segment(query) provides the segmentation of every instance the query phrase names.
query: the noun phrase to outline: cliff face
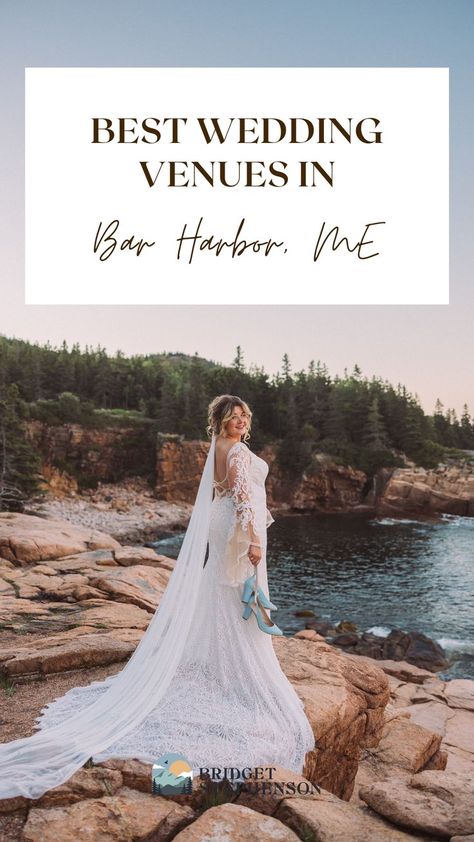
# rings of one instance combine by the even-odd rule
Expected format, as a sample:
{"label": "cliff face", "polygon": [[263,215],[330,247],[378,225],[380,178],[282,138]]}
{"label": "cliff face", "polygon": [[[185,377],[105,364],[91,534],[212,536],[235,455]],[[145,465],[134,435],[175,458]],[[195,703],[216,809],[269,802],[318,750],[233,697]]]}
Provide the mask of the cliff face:
{"label": "cliff face", "polygon": [[[371,484],[363,471],[334,463],[326,456],[320,454],[315,469],[296,479],[289,479],[277,464],[275,446],[266,445],[259,454],[269,465],[269,473],[266,485],[269,506],[321,513],[355,512],[384,516],[425,515],[438,516],[441,512],[474,517],[474,463],[461,466],[440,465],[437,469],[428,470],[421,468],[380,468]],[[206,441],[182,441],[177,437],[170,438],[157,447],[156,480],[155,494],[167,500],[194,501],[209,445]]]}
{"label": "cliff face", "polygon": [[[324,465],[316,475],[303,475],[300,479],[292,480],[285,476],[276,462],[276,449],[272,446],[267,445],[257,454],[269,464],[269,473],[266,485],[269,505],[303,511],[336,512],[349,510],[360,505],[363,488],[367,479],[363,472],[331,463]],[[194,501],[210,443],[198,441],[183,441],[176,437],[170,437],[158,442],[157,452],[155,493],[158,497],[168,500]]]}
{"label": "cliff face", "polygon": [[153,467],[154,447],[150,447],[149,439],[140,428],[128,426],[91,429],[73,423],[51,426],[39,421],[28,421],[27,426],[27,434],[42,458],[42,473],[52,491],[67,493],[77,487],[77,478],[83,485],[92,484],[96,481],[115,482],[127,476],[147,474]]}
{"label": "cliff face", "polygon": [[355,508],[360,507],[367,478],[366,474],[349,466],[341,466],[323,457],[314,472],[306,472],[295,480],[289,479],[277,464],[275,447],[267,446],[258,454],[271,466],[266,486],[270,503],[280,507],[285,506],[298,511],[310,511],[332,513],[349,511]]}
{"label": "cliff face", "polygon": [[171,501],[177,501],[194,502],[203,468],[206,460],[210,443],[202,441],[184,441],[177,437],[163,437],[159,436],[156,451],[155,495],[159,498]]}
{"label": "cliff face", "polygon": [[[186,441],[177,435],[158,435],[156,442],[146,430],[135,427],[109,427],[102,429],[89,429],[77,424],[51,426],[32,420],[28,425],[28,434],[42,457],[44,478],[50,490],[57,496],[75,494],[79,485],[92,485],[96,482],[117,482],[129,476],[146,476],[154,481],[154,493],[157,498],[168,501],[193,503],[209,448],[209,442],[197,440]],[[277,452],[275,446],[267,445],[258,453],[269,465],[267,485],[268,506],[296,511],[312,511],[321,513],[356,512],[388,516],[420,515],[435,516],[444,513],[474,517],[474,462],[462,465],[442,465],[430,470],[415,467],[379,469],[371,484],[363,471],[334,463],[324,454],[317,454],[314,469],[293,480],[283,473],[276,460]]]}

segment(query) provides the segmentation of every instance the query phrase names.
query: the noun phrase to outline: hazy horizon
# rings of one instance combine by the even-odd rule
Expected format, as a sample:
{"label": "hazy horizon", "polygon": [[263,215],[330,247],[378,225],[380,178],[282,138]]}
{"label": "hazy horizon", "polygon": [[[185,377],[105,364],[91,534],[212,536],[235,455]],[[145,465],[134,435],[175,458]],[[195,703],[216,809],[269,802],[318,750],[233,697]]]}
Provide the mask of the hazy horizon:
{"label": "hazy horizon", "polygon": [[[135,8],[120,0],[95,5],[89,0],[77,5],[41,0],[33,5],[21,0],[5,0],[0,7],[0,33],[3,61],[3,128],[0,145],[4,166],[2,194],[0,200],[2,251],[0,334],[39,343],[102,346],[112,355],[120,348],[126,355],[180,351],[230,365],[237,345],[243,347],[245,366],[258,365],[271,375],[281,368],[282,355],[288,352],[294,372],[306,368],[312,358],[326,364],[332,377],[358,364],[366,377],[379,376],[395,386],[399,382],[418,397],[425,412],[432,414],[437,397],[460,416],[465,402],[474,416],[473,320],[471,211],[474,178],[470,150],[474,118],[470,104],[473,76],[472,40],[474,5],[466,0],[420,0],[415,5],[407,0],[334,0],[330,7],[321,3],[297,0],[290,6],[278,0],[270,6],[244,0],[237,6],[211,0],[204,7],[180,0],[174,3],[143,1]],[[451,273],[449,305],[260,306],[25,306],[24,298],[24,68],[31,66],[394,66],[437,66],[450,68],[451,152]]]}

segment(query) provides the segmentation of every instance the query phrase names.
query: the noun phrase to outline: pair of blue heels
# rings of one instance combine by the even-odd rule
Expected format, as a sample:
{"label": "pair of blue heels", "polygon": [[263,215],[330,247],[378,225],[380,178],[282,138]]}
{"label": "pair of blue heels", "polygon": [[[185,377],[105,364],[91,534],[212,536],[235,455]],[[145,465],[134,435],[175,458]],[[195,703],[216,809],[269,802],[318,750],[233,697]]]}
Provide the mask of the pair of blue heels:
{"label": "pair of blue heels", "polygon": [[[277,608],[265,595],[260,586],[255,590],[256,572],[245,581],[241,599],[246,604],[241,617],[247,620],[250,616],[251,612],[254,611],[260,630],[266,633],[274,635],[283,635],[282,631],[276,624],[272,623],[269,617],[263,609],[277,610]],[[271,624],[269,624],[265,621],[264,616],[269,620]]]}

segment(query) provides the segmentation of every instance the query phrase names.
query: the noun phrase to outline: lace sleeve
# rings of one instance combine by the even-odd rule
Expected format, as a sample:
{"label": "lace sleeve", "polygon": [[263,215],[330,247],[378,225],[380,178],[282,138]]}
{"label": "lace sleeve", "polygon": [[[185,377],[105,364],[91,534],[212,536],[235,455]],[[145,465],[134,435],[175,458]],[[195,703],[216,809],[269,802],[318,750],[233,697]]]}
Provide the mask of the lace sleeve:
{"label": "lace sleeve", "polygon": [[228,480],[231,496],[234,502],[237,520],[242,529],[250,538],[254,539],[251,543],[260,545],[256,535],[255,512],[251,498],[250,470],[251,456],[249,449],[242,442],[230,449],[228,456]]}

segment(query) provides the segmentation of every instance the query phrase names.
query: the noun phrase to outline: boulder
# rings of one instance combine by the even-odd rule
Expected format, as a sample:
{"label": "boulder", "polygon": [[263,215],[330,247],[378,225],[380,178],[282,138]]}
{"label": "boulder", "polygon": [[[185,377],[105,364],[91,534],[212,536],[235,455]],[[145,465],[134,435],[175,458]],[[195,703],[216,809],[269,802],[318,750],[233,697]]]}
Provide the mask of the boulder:
{"label": "boulder", "polygon": [[100,628],[112,629],[127,628],[133,628],[145,630],[150,622],[152,614],[143,608],[138,607],[137,605],[111,601],[94,599],[82,601],[79,605],[78,620],[85,625],[91,625]]}
{"label": "boulder", "polygon": [[114,663],[126,660],[132,653],[136,647],[136,642],[126,642],[107,634],[80,634],[68,641],[61,640],[47,643],[43,648],[34,645],[18,650],[8,650],[0,656],[1,671],[4,676],[11,679],[26,678],[30,679],[43,675]]}
{"label": "boulder", "polygon": [[474,711],[474,680],[464,679],[454,679],[446,683],[444,693],[448,706],[454,708],[459,708],[467,710]]}
{"label": "boulder", "polygon": [[69,575],[73,573],[87,572],[93,570],[97,570],[101,571],[104,567],[117,567],[113,550],[94,550],[68,555],[59,559],[49,561],[48,565],[56,574]]}
{"label": "boulder", "polygon": [[119,549],[120,544],[105,533],[74,525],[64,521],[57,521],[20,513],[0,512],[0,557],[11,561],[18,566],[23,566],[32,562],[59,558],[83,551],[108,548]]}
{"label": "boulder", "polygon": [[465,773],[442,771],[424,771],[405,781],[393,780],[375,783],[361,788],[359,795],[374,811],[389,819],[394,824],[436,836],[444,837],[474,833],[474,781],[471,775]]}
{"label": "boulder", "polygon": [[114,555],[115,560],[120,566],[143,565],[149,565],[155,567],[161,566],[166,557],[158,555],[152,548],[144,547],[125,546],[118,550],[115,550]]}
{"label": "boulder", "polygon": [[102,767],[110,770],[119,772],[123,780],[123,784],[127,787],[132,789],[136,789],[149,794],[151,790],[152,770],[153,763],[148,763],[135,759],[112,758],[99,763],[96,767]]}
{"label": "boulder", "polygon": [[442,746],[447,752],[448,756],[447,767],[448,771],[466,771],[470,768],[474,776],[474,712],[470,710],[454,709],[444,702],[438,701],[430,701],[424,704],[409,705],[405,710],[409,711],[412,721],[441,735],[442,739]]}
{"label": "boulder", "polygon": [[97,590],[115,602],[133,604],[149,612],[154,612],[166,588],[169,578],[169,571],[143,566],[135,566],[109,570],[96,577],[89,577],[89,583],[91,587]]}
{"label": "boulder", "polygon": [[423,727],[406,718],[397,717],[392,719],[384,726],[381,740],[377,746],[375,753],[379,762],[389,766],[396,767],[398,775],[399,770],[403,769],[411,773],[415,773],[423,769],[438,751],[441,744],[441,736]]}
{"label": "boulder", "polygon": [[[330,638],[330,642],[347,652],[372,659],[381,660],[403,661],[432,672],[443,670],[449,668],[449,662],[442,647],[435,641],[422,633],[415,631],[406,632],[400,629],[394,629],[385,637],[379,636],[367,633],[360,635],[355,632],[347,630]],[[316,629],[316,625],[309,621],[306,626]]]}
{"label": "boulder", "polygon": [[351,803],[360,804],[360,797],[359,793],[361,788],[378,781],[408,780],[414,772],[427,769],[445,769],[447,762],[447,752],[440,750],[441,736],[412,722],[407,712],[389,708],[385,715],[385,724],[380,742],[377,746],[362,753],[356,776],[354,790],[351,796]]}
{"label": "boulder", "polygon": [[367,808],[355,806],[339,799],[329,792],[323,790],[320,794],[310,798],[285,798],[280,804],[274,816],[287,826],[293,829],[300,839],[315,840],[323,842],[433,842],[432,837],[416,835],[400,830]]}
{"label": "boulder", "polygon": [[48,808],[62,806],[78,802],[83,800],[115,794],[122,786],[124,782],[120,771],[96,766],[89,768],[81,768],[76,772],[63,784],[51,789],[38,799],[31,802],[34,807]]}
{"label": "boulder", "polygon": [[402,660],[412,663],[421,668],[437,671],[449,668],[449,663],[442,648],[439,644],[420,632],[414,631],[405,632],[399,629],[393,629],[385,639],[383,650],[383,658],[395,660]]}
{"label": "boulder", "polygon": [[234,842],[299,842],[299,837],[279,820],[255,811],[238,804],[229,803],[209,808],[197,819],[174,837],[174,842],[201,842],[215,840],[220,842],[226,840]]}
{"label": "boulder", "polygon": [[122,787],[116,794],[99,798],[89,798],[65,806],[45,808],[33,807],[29,812],[28,817],[23,829],[22,842],[74,842],[78,839],[85,838],[110,842],[136,842],[150,838],[159,842],[166,842],[172,838],[176,838],[175,834],[194,818],[193,811],[188,807],[177,804],[170,800]]}
{"label": "boulder", "polygon": [[271,766],[258,771],[258,777],[254,772],[247,782],[241,788],[234,802],[265,814],[274,815],[281,802],[288,796],[302,798],[310,798],[321,791],[319,786],[313,783],[303,776],[287,769]]}

